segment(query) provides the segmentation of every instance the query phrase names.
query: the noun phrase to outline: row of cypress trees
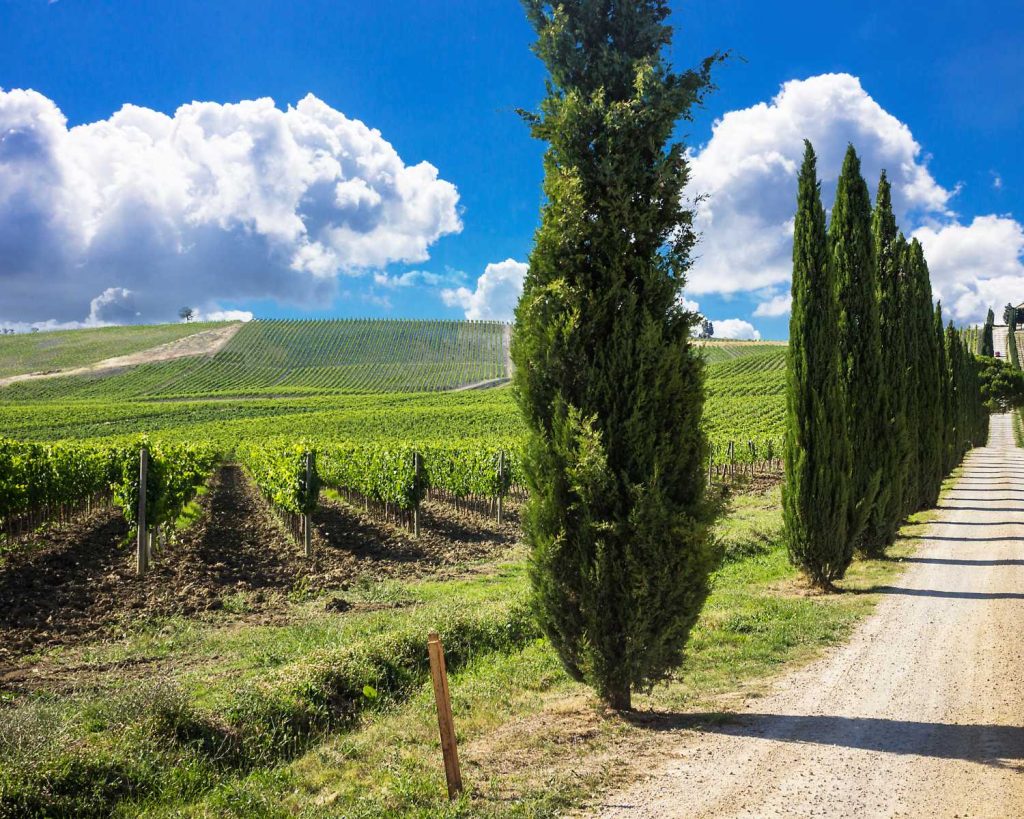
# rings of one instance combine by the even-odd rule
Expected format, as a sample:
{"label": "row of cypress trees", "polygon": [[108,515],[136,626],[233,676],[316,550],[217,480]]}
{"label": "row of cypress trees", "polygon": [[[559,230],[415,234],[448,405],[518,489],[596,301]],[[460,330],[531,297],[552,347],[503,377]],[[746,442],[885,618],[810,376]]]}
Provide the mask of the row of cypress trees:
{"label": "row of cypress trees", "polygon": [[980,393],[979,364],[952,325],[944,327],[940,305],[933,306],[929,274],[922,247],[916,238],[909,243],[899,230],[892,209],[891,186],[883,171],[873,206],[853,145],[847,151],[827,227],[812,145],[806,141],[794,229],[792,303],[787,369],[787,425],[783,506],[791,561],[802,567],[814,583],[826,589],[843,576],[856,551],[871,555],[882,554],[909,513],[935,504],[943,478],[971,446],[986,439],[988,418]]}

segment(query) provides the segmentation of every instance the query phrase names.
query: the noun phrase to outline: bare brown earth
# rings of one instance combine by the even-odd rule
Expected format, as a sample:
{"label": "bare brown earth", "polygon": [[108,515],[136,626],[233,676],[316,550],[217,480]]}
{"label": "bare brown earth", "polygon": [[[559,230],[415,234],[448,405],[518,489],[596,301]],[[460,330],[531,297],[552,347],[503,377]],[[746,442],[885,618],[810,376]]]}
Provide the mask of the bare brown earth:
{"label": "bare brown earth", "polygon": [[128,529],[118,510],[101,509],[71,525],[49,529],[11,552],[0,567],[0,688],[18,688],[33,672],[17,661],[32,651],[55,646],[70,646],[113,634],[139,621],[161,616],[180,615],[209,618],[221,616],[227,599],[243,595],[247,619],[269,623],[280,611],[282,596],[338,590],[340,599],[355,580],[466,574],[467,563],[501,554],[517,543],[518,531],[514,515],[499,527],[494,520],[468,512],[456,512],[448,503],[424,502],[421,512],[421,534],[416,538],[391,525],[369,519],[342,503],[324,501],[314,519],[313,557],[307,560],[284,526],[278,522],[238,466],[228,465],[217,471],[208,493],[200,499],[201,513],[197,521],[157,555],[149,573],[141,579],[135,575],[133,546],[124,544]]}
{"label": "bare brown earth", "polygon": [[946,495],[899,585],[872,590],[888,595],[848,644],[780,681],[770,695],[724,713],[680,714],[664,722],[663,728],[676,735],[668,754],[646,780],[599,801],[594,812],[605,817],[1015,817],[1024,815],[1024,471],[1024,450],[1015,448],[1010,415],[993,416],[989,446],[972,451],[953,490]]}
{"label": "bare brown earth", "polygon": [[195,333],[168,343],[127,355],[110,358],[86,366],[38,373],[22,374],[0,378],[0,388],[18,382],[74,375],[109,373],[142,364],[171,360],[184,357],[211,356],[224,346],[227,342],[242,326],[241,321],[228,325]]}

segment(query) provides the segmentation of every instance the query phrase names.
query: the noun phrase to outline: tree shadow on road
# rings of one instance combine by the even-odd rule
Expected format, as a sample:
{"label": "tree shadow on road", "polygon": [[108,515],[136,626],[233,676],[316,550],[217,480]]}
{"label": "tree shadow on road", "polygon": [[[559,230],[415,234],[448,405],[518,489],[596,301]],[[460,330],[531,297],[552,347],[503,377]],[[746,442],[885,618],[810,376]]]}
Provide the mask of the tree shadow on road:
{"label": "tree shadow on road", "polygon": [[930,589],[920,589],[890,586],[886,585],[880,586],[875,585],[867,588],[855,588],[843,589],[844,593],[857,595],[874,594],[888,594],[970,600],[1024,600],[1024,593],[1012,592],[981,592],[953,591]]}
{"label": "tree shadow on road", "polygon": [[655,731],[673,731],[682,730],[795,743],[808,743],[898,754],[970,761],[990,766],[1024,772],[1024,727],[1006,725],[933,723],[880,718],[721,712],[688,714],[657,712],[636,712],[624,716],[633,725]]}
{"label": "tree shadow on road", "polygon": [[[969,566],[977,566],[981,567],[992,566],[1024,566],[1024,559],[993,559],[989,560],[981,559],[945,558],[914,557],[907,557],[903,558],[893,558],[894,562],[916,563],[940,565]],[[972,541],[1003,540],[1002,538],[928,538],[935,539],[968,540]]]}

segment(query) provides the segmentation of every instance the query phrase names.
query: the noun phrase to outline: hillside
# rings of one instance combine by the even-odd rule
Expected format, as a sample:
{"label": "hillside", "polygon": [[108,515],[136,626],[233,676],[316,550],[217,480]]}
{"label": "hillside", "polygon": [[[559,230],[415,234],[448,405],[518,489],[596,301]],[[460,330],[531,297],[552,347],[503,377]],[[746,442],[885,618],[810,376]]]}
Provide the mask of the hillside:
{"label": "hillside", "polygon": [[38,400],[78,398],[130,399],[393,392],[424,392],[490,385],[508,378],[508,325],[497,322],[356,320],[258,320],[247,323],[216,353],[143,364],[114,372],[92,373],[11,385],[0,393],[6,400]]}
{"label": "hillside", "polygon": [[67,330],[0,336],[0,378],[31,373],[47,372],[88,366],[109,358],[138,352],[169,343],[226,324],[197,322],[159,325],[138,325]]}

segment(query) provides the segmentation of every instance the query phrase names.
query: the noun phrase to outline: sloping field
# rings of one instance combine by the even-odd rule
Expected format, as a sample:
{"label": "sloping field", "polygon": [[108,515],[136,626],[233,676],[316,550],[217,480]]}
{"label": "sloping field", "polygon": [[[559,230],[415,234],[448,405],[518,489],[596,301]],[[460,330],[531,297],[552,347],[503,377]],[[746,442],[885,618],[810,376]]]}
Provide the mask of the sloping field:
{"label": "sloping field", "polygon": [[389,392],[422,392],[446,390],[507,378],[507,326],[498,322],[343,320],[307,321],[292,320],[256,320],[245,325],[214,355],[144,364],[115,373],[91,374],[11,385],[0,393],[6,400],[45,400],[77,398],[140,399]]}
{"label": "sloping field", "polygon": [[728,340],[722,340],[709,340],[699,342],[709,364],[716,364],[753,355],[759,355],[771,351],[786,350],[786,341],[750,341]]}
{"label": "sloping field", "polygon": [[198,323],[123,326],[46,332],[0,336],[0,378],[13,375],[71,369],[90,365],[111,357],[127,355],[169,343],[193,334],[223,326],[224,323]]}

